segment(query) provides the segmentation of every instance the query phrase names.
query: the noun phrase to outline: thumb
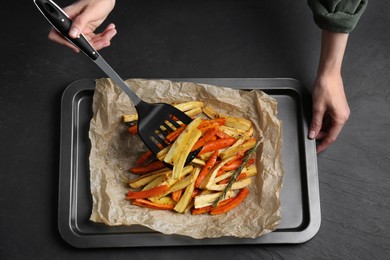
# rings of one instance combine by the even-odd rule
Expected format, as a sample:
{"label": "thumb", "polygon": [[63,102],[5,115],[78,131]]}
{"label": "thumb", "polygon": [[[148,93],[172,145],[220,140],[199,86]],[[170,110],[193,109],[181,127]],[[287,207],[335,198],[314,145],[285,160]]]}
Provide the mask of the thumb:
{"label": "thumb", "polygon": [[322,127],[322,124],[325,111],[321,109],[313,109],[313,113],[312,120],[310,125],[308,137],[311,139],[315,139],[320,131]]}
{"label": "thumb", "polygon": [[77,38],[81,33],[88,34],[94,31],[105,19],[110,11],[113,9],[115,1],[77,1],[76,3],[64,8],[65,11],[73,21],[70,29],[68,34],[72,38]]}
{"label": "thumb", "polygon": [[64,10],[69,16],[72,20],[72,24],[70,28],[68,33],[71,38],[75,38],[79,37],[80,34],[83,33],[88,24],[89,23],[93,20],[93,16],[94,10],[93,6],[90,6],[86,5],[82,2],[77,2],[73,5],[71,5],[65,8],[64,9]]}
{"label": "thumb", "polygon": [[89,21],[88,18],[88,16],[83,12],[74,18],[70,29],[69,32],[69,36],[73,38],[77,38],[83,32]]}

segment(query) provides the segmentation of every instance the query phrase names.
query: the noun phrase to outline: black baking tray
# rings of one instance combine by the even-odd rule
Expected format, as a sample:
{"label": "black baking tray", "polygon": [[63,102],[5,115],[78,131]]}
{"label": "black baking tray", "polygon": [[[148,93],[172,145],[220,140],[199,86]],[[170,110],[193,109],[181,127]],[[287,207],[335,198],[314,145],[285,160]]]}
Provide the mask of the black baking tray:
{"label": "black baking tray", "polygon": [[313,238],[320,228],[321,219],[316,149],[314,141],[307,138],[311,109],[311,96],[307,89],[299,81],[292,79],[236,78],[178,78],[169,80],[201,83],[241,89],[260,89],[277,100],[278,108],[278,116],[282,122],[283,139],[282,146],[282,154],[284,169],[283,187],[281,191],[281,222],[275,231],[254,239],[229,237],[199,239],[178,235],[166,235],[139,225],[110,227],[103,224],[89,221],[92,205],[89,178],[89,163],[90,141],[88,135],[90,121],[92,117],[92,104],[95,85],[95,79],[86,79],[75,81],[66,88],[62,96],[59,193],[58,224],[60,233],[64,240],[73,246],[81,248],[102,247],[180,246],[199,245],[256,244],[296,244],[305,242]]}

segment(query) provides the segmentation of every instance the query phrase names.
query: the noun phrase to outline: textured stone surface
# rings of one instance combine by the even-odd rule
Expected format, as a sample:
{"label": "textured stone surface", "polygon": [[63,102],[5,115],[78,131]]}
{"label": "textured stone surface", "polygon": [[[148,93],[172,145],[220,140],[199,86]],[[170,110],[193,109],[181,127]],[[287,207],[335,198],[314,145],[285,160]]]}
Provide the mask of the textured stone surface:
{"label": "textured stone surface", "polygon": [[[61,94],[68,84],[76,79],[105,77],[83,54],[78,55],[47,40],[48,24],[40,15],[31,1],[24,1],[22,10],[20,1],[10,1],[1,8],[2,30],[0,73],[0,184],[0,259],[32,258],[43,259],[201,259],[361,259],[389,259],[390,251],[390,80],[390,35],[388,30],[390,6],[387,0],[371,1],[359,24],[351,35],[343,67],[344,81],[352,114],[337,142],[318,157],[322,219],[321,229],[312,240],[300,245],[250,245],[195,247],[79,250],[73,249],[62,240],[57,229],[57,208]],[[184,77],[289,77],[298,79],[310,88],[316,71],[319,48],[320,32],[313,23],[310,10],[304,1],[128,1],[119,1],[109,20],[117,24],[118,33],[110,48],[102,51],[102,55],[125,77],[165,78]],[[72,1],[58,1],[61,7]]]}

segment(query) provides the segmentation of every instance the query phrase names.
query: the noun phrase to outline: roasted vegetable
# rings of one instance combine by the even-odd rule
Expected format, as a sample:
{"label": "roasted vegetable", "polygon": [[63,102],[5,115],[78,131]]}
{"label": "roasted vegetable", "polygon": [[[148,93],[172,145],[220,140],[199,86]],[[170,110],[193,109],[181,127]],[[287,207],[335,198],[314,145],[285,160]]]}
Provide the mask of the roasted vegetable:
{"label": "roasted vegetable", "polygon": [[[128,183],[131,188],[126,197],[133,205],[162,210],[171,210],[184,214],[188,212],[195,215],[207,213],[212,214],[223,214],[235,208],[246,198],[249,191],[248,186],[252,183],[252,179],[257,173],[253,155],[257,148],[259,142],[253,137],[253,128],[250,121],[242,118],[225,115],[216,111],[200,102],[195,101],[174,105],[179,109],[196,117],[190,124],[180,126],[166,136],[167,144],[155,157],[148,151],[142,154],[129,172],[142,175]],[[130,132],[135,134],[137,119],[133,116],[125,115],[122,120],[127,121],[131,120],[132,125]],[[190,152],[199,149],[199,154],[189,165],[185,166],[186,159]],[[172,164],[172,170],[165,167]]]}

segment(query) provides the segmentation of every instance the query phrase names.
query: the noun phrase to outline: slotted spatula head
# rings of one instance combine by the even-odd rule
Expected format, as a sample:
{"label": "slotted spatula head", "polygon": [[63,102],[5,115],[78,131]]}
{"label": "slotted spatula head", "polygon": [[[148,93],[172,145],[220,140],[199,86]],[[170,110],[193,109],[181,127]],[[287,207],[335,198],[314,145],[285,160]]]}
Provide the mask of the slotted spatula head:
{"label": "slotted spatula head", "polygon": [[165,140],[167,135],[172,132],[176,129],[180,127],[179,121],[187,125],[192,121],[192,118],[187,115],[183,112],[171,105],[164,103],[148,103],[144,101],[140,101],[135,107],[137,111],[138,115],[138,133],[140,137],[147,147],[156,155],[160,150],[169,145],[169,141]]}

